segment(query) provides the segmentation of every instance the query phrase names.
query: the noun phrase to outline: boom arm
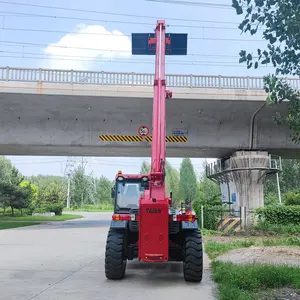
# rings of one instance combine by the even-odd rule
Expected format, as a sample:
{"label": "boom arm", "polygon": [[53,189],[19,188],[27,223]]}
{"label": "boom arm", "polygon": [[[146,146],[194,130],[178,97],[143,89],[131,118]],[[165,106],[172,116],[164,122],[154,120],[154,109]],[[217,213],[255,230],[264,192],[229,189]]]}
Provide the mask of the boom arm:
{"label": "boom arm", "polygon": [[166,40],[165,35],[165,25],[164,21],[158,21],[157,26],[155,32],[156,38],[148,41],[151,43],[152,41],[156,42],[156,59],[155,68],[154,91],[153,113],[152,128],[152,149],[151,172],[151,178],[154,184],[161,182],[163,182],[165,161],[166,159],[166,142],[165,138],[166,134],[166,102],[165,98],[166,96],[165,67],[165,44]]}
{"label": "boom arm", "polygon": [[145,55],[156,55],[155,62],[154,92],[152,126],[152,148],[151,167],[149,187],[140,198],[139,207],[139,237],[138,256],[140,260],[151,262],[156,261],[164,262],[168,260],[169,252],[169,199],[166,195],[165,190],[165,173],[166,151],[166,96],[170,97],[170,92],[166,92],[165,67],[165,55],[182,55],[186,54],[187,34],[170,34],[166,37],[164,21],[159,20],[155,30],[155,34],[132,34],[132,54]]}

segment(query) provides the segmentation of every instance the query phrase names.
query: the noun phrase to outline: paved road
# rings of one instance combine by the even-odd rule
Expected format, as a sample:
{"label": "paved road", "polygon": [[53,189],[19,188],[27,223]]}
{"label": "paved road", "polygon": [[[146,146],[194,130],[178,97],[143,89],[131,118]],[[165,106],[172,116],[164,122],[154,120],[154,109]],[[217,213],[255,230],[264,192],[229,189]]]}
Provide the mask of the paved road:
{"label": "paved road", "polygon": [[111,213],[84,213],[85,219],[63,222],[46,224],[0,231],[0,300],[10,299],[27,300],[31,299],[38,300],[91,300],[122,299],[165,300],[168,296],[172,299],[182,299],[186,297],[205,300],[214,299],[212,295],[215,288],[209,277],[207,258],[205,256],[205,275],[201,284],[186,283],[182,277],[182,263],[168,263],[164,265],[159,265],[140,263],[133,261],[129,262],[127,266],[126,278],[121,281],[107,281],[104,272],[104,258],[106,237]]}

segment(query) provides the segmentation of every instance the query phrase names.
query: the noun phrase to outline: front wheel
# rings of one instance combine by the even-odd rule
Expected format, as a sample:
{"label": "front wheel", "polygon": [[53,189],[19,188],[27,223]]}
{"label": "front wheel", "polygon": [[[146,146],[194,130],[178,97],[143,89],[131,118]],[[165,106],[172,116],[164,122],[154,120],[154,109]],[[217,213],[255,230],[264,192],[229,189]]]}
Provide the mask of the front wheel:
{"label": "front wheel", "polygon": [[122,232],[110,229],[108,233],[106,245],[105,260],[105,274],[108,279],[123,279],[125,275],[127,261],[124,257],[124,248],[125,236],[125,232]]}
{"label": "front wheel", "polygon": [[184,252],[183,270],[184,276],[185,281],[192,282],[201,282],[203,274],[203,255],[202,238],[201,234],[199,230],[194,230],[196,231],[191,231],[186,233],[183,252]]}

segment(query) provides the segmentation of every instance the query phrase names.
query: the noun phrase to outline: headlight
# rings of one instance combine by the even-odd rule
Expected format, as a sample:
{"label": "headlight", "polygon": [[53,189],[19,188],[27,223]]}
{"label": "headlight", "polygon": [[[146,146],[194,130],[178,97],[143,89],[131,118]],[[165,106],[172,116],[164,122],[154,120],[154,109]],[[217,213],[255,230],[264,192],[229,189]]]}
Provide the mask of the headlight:
{"label": "headlight", "polygon": [[120,176],[118,176],[117,179],[119,181],[123,181],[124,179],[124,177]]}
{"label": "headlight", "polygon": [[141,178],[143,179],[142,180],[146,182],[147,181],[150,179],[146,176],[145,176]]}

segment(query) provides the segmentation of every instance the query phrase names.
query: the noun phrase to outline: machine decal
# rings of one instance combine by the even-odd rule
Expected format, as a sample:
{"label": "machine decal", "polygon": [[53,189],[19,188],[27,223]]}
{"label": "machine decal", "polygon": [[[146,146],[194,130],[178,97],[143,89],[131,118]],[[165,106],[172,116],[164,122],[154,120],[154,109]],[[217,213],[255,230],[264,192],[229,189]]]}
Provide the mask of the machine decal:
{"label": "machine decal", "polygon": [[[135,142],[135,143],[144,141],[143,140],[143,139],[147,142],[152,142],[152,136],[140,137],[142,136],[133,136],[113,135],[100,135],[99,138],[100,141],[111,142]],[[188,142],[188,138],[185,136],[167,136],[166,138],[166,142],[173,143],[184,143]]]}
{"label": "machine decal", "polygon": [[161,213],[161,209],[159,208],[146,208],[146,212],[149,213],[156,213],[160,214]]}

